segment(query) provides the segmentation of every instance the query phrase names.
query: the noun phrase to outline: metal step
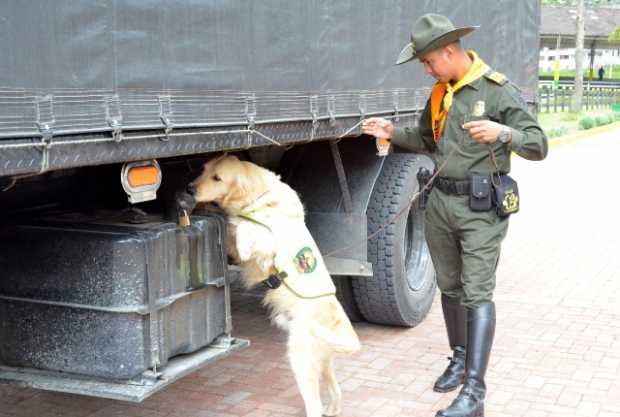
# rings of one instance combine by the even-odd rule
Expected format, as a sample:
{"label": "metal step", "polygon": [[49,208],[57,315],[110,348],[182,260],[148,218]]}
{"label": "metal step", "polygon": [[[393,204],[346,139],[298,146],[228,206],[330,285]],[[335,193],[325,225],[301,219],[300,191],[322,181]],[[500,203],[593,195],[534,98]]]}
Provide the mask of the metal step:
{"label": "metal step", "polygon": [[250,344],[249,340],[226,337],[221,337],[210,345],[194,353],[175,357],[171,359],[165,367],[155,373],[151,371],[146,372],[136,379],[126,380],[110,380],[91,378],[73,374],[0,366],[0,383],[6,383],[44,390],[99,397],[132,402],[140,402],[177,380],[195,371],[199,368],[228,355],[233,352],[247,348]]}

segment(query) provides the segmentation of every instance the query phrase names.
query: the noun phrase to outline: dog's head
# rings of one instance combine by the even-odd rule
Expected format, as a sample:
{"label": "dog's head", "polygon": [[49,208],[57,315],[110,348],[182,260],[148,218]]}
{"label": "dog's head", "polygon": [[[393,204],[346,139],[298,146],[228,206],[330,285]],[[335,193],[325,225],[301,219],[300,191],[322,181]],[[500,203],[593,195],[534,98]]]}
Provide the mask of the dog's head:
{"label": "dog's head", "polygon": [[197,203],[205,203],[214,202],[226,211],[239,209],[249,204],[258,196],[266,191],[268,187],[268,176],[270,172],[252,163],[243,161],[232,155],[225,155],[209,161],[205,164],[201,175],[188,186],[188,192],[193,196]]}

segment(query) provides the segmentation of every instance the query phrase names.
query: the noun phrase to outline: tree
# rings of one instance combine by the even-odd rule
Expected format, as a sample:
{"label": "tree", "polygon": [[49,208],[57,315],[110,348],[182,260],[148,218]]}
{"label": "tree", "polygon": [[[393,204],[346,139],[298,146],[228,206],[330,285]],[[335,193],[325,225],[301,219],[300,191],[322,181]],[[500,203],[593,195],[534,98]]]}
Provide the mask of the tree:
{"label": "tree", "polygon": [[611,43],[615,43],[620,42],[620,26],[618,26],[609,36],[608,41]]}
{"label": "tree", "polygon": [[581,112],[582,107],[583,87],[583,65],[584,53],[585,21],[584,23],[585,11],[585,0],[577,0],[577,6],[576,21],[577,29],[576,34],[575,57],[576,70],[575,79],[575,99],[573,103],[573,111],[578,113]]}

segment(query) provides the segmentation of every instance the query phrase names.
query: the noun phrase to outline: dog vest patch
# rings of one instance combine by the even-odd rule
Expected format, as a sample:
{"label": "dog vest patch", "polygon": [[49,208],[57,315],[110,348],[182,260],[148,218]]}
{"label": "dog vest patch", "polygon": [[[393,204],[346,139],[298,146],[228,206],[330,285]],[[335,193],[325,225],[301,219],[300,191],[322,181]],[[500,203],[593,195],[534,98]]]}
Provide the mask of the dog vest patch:
{"label": "dog vest patch", "polygon": [[306,246],[301,249],[296,255],[294,259],[294,264],[298,272],[305,274],[312,273],[316,268],[317,260],[311,248]]}

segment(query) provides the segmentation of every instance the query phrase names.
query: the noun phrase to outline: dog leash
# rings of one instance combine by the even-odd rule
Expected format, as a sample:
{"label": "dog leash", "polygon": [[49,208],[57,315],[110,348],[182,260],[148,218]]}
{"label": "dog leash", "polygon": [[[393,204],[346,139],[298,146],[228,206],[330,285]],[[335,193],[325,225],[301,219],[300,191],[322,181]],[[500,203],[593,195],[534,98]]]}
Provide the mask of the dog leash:
{"label": "dog leash", "polygon": [[414,194],[408,203],[392,217],[383,223],[379,225],[378,229],[373,232],[365,239],[348,246],[339,248],[338,248],[322,256],[330,256],[337,253],[354,248],[362,244],[376,236],[388,226],[394,223],[404,214],[408,212],[415,201],[419,198],[421,194],[427,191],[431,188],[434,181],[444,168],[456,151],[457,147],[453,145],[452,149],[448,154],[446,158],[424,186]]}

